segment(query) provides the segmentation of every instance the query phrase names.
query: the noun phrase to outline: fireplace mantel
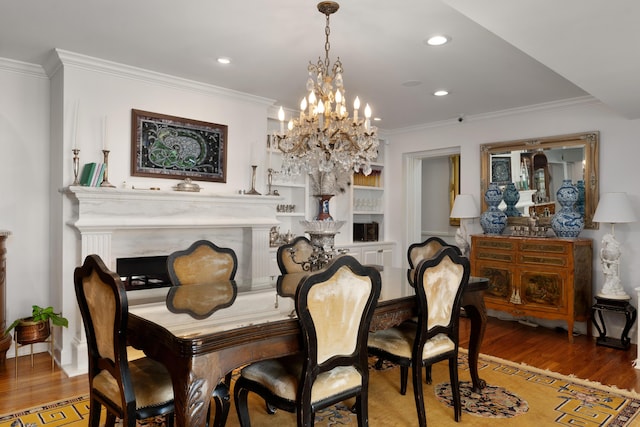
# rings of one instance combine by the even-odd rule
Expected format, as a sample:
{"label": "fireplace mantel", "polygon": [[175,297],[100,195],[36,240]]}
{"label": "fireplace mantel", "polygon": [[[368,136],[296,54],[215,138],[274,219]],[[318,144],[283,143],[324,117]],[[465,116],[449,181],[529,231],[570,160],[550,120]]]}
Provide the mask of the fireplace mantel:
{"label": "fireplace mantel", "polygon": [[[89,254],[95,253],[101,256],[107,265],[113,269],[115,257],[146,255],[152,250],[159,254],[167,254],[175,250],[187,248],[189,243],[205,236],[220,246],[233,247],[238,253],[238,259],[245,264],[239,266],[239,272],[248,277],[266,276],[270,273],[269,238],[269,229],[280,223],[276,218],[276,205],[282,201],[281,197],[245,195],[220,195],[210,193],[85,187],[71,186],[64,190],[73,202],[73,214],[67,224],[79,231],[82,242],[79,263]],[[230,234],[232,230],[242,230],[242,236]],[[144,248],[147,240],[153,248]],[[111,248],[117,248],[114,254]]]}

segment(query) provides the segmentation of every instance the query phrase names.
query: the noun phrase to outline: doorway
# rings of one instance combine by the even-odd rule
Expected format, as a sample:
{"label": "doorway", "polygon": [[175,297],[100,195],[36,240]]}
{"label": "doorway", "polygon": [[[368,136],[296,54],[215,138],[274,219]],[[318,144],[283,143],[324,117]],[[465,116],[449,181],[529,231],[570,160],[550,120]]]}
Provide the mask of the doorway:
{"label": "doorway", "polygon": [[450,157],[454,155],[460,155],[460,147],[451,147],[443,149],[430,150],[403,154],[403,160],[405,175],[404,182],[406,207],[405,212],[405,233],[403,247],[407,248],[412,243],[423,241],[428,235],[435,235],[442,238],[449,243],[455,244],[455,237],[449,222],[450,203],[449,198],[449,167]]}

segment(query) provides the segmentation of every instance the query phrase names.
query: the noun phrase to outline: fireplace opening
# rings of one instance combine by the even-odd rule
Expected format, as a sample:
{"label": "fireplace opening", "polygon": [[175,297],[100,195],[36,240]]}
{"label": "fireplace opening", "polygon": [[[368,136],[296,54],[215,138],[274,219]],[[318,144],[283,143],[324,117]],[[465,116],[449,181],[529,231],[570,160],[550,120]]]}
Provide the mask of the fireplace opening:
{"label": "fireplace opening", "polygon": [[167,256],[148,256],[146,257],[138,257],[120,258],[116,259],[116,272],[121,278],[125,286],[126,290],[137,290],[154,288],[171,286],[167,268]]}

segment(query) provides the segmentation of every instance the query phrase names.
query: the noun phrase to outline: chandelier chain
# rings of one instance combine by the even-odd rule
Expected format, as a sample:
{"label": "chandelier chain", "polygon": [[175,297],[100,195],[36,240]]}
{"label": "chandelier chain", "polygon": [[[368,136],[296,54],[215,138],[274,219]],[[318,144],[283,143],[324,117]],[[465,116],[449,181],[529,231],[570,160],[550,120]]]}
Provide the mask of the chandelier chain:
{"label": "chandelier chain", "polygon": [[329,52],[330,50],[330,44],[329,40],[330,32],[330,16],[327,12],[326,16],[325,37],[326,35],[325,48],[325,62],[324,60],[325,67],[325,71],[327,74],[330,66]]}

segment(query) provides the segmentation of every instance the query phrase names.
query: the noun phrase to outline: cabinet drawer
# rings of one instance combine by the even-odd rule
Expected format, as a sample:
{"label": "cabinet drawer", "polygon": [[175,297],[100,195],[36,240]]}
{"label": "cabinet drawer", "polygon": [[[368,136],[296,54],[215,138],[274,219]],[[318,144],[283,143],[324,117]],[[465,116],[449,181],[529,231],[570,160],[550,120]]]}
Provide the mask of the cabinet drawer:
{"label": "cabinet drawer", "polygon": [[564,268],[569,267],[570,261],[567,257],[555,256],[551,254],[533,253],[529,254],[525,253],[520,253],[517,260],[518,264],[523,265],[538,265],[542,267],[553,267]]}

